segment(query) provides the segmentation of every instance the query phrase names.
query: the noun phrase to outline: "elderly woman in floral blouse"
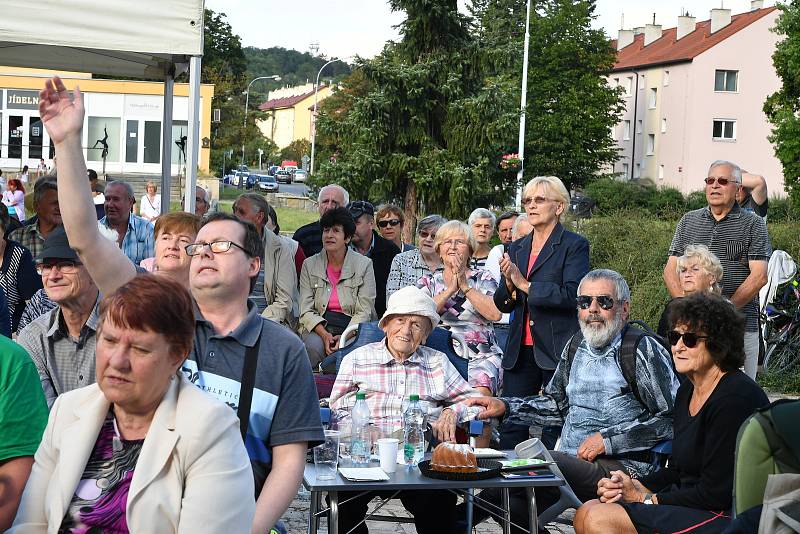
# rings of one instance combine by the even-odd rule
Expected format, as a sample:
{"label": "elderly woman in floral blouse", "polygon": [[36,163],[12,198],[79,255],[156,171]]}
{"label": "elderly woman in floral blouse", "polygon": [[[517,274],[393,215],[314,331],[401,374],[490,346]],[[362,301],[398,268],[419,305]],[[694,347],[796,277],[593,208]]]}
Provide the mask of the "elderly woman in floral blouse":
{"label": "elderly woman in floral blouse", "polygon": [[470,385],[486,395],[497,395],[502,382],[502,370],[501,366],[502,350],[498,347],[492,323],[500,319],[501,314],[493,302],[493,297],[498,284],[490,272],[480,269],[471,269],[468,264],[477,246],[469,226],[459,221],[449,221],[440,227],[436,235],[435,248],[443,263],[443,267],[422,278],[417,285],[431,296],[437,304],[437,309],[441,316],[442,327],[462,336],[466,341],[469,355],[468,376]]}

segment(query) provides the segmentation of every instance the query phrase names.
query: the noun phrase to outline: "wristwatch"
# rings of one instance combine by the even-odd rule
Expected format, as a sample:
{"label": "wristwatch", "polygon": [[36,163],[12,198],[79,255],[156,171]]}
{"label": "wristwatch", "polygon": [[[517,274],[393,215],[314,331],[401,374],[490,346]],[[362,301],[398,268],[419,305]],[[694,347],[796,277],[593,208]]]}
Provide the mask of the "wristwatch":
{"label": "wristwatch", "polygon": [[644,497],[643,504],[650,505],[651,505],[655,504],[653,500],[654,494],[650,493],[646,493]]}

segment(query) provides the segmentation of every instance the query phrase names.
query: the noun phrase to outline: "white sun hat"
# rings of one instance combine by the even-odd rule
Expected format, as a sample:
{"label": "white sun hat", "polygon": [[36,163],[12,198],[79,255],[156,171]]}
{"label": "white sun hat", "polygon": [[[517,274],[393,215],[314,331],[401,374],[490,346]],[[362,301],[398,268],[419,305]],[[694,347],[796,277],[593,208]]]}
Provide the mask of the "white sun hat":
{"label": "white sun hat", "polygon": [[397,315],[417,315],[427,317],[431,322],[432,328],[436,327],[440,320],[440,316],[437,310],[435,301],[419,288],[412,286],[407,286],[395,292],[389,297],[386,310],[379,323],[379,327],[383,327],[388,319],[392,316]]}

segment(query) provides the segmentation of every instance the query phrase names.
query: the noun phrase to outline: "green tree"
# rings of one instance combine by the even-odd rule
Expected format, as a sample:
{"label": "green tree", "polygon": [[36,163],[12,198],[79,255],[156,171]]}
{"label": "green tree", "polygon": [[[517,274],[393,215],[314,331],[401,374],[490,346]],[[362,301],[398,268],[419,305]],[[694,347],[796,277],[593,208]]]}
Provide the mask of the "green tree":
{"label": "green tree", "polygon": [[281,161],[285,160],[289,160],[297,162],[298,166],[301,164],[302,157],[305,155],[310,157],[311,149],[311,142],[305,139],[299,139],[293,141],[286,147],[280,150],[280,157]]}
{"label": "green tree", "polygon": [[784,4],[777,4],[781,12],[773,31],[784,37],[777,45],[773,57],[773,64],[778,75],[782,81],[781,89],[769,96],[764,105],[763,109],[773,127],[772,133],[769,139],[774,145],[775,154],[782,164],[784,177],[784,186],[794,206],[800,209],[800,118],[798,114],[800,110],[800,3],[794,0]]}

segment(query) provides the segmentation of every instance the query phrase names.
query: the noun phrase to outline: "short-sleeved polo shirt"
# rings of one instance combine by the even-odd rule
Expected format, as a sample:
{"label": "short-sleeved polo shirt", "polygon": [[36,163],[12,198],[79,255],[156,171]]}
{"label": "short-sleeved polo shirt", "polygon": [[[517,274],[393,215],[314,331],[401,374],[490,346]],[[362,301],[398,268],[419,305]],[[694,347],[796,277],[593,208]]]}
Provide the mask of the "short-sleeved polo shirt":
{"label": "short-sleeved polo shirt", "polygon": [[[670,256],[683,256],[688,245],[706,245],[719,259],[723,268],[722,291],[723,295],[730,298],[750,274],[749,261],[768,261],[772,251],[769,237],[764,219],[753,213],[742,209],[735,204],[730,212],[722,219],[717,221],[708,207],[688,212],[679,220],[669,251]],[[758,301],[756,296],[740,310],[747,315],[747,331],[758,331]]]}

